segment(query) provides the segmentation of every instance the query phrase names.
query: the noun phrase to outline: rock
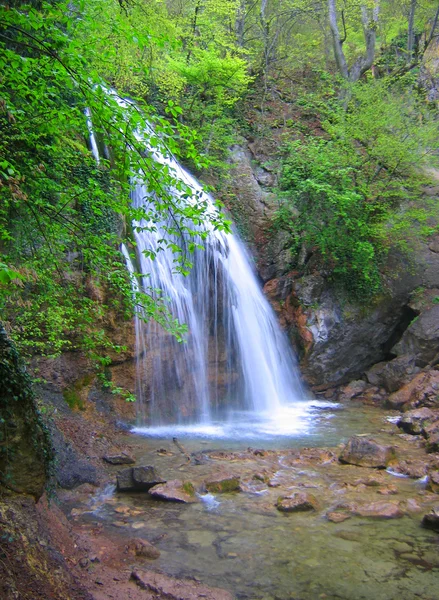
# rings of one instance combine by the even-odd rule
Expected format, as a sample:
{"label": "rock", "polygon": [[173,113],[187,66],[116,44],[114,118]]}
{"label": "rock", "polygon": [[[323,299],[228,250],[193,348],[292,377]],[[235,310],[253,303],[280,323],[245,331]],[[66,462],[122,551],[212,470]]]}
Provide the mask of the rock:
{"label": "rock", "polygon": [[363,380],[351,381],[347,386],[344,386],[341,390],[341,398],[339,399],[346,400],[350,400],[362,394],[368,384]]}
{"label": "rock", "polygon": [[385,502],[375,502],[373,503],[357,507],[353,511],[355,515],[365,517],[379,518],[386,519],[398,518],[403,516],[403,513],[398,504]]}
{"label": "rock", "polygon": [[0,496],[4,488],[20,493],[32,495],[37,500],[41,497],[49,477],[49,462],[52,457],[52,443],[48,435],[36,403],[31,379],[13,343],[8,337],[0,322]]}
{"label": "rock", "polygon": [[428,452],[439,452],[439,432],[438,432],[431,435],[428,435],[428,439],[427,441],[426,448]]}
{"label": "rock", "polygon": [[167,483],[158,474],[153,466],[141,466],[137,467],[134,467],[122,470],[117,473],[117,491],[147,491],[154,486],[163,483]]}
{"label": "rock", "polygon": [[205,482],[206,490],[212,493],[223,493],[239,491],[240,489],[240,480],[239,476],[231,475],[220,475],[216,477]]}
{"label": "rock", "polygon": [[340,512],[335,511],[331,512],[327,512],[326,516],[329,522],[339,523],[343,522],[348,519],[351,518],[351,515],[345,512]]}
{"label": "rock", "polygon": [[154,560],[160,557],[160,551],[154,546],[149,542],[141,538],[136,538],[132,540],[126,548],[136,556]]}
{"label": "rock", "polygon": [[439,390],[439,372],[437,369],[419,373],[408,383],[399,390],[389,396],[388,404],[391,408],[400,409],[406,406],[410,406],[414,408],[426,406],[432,408],[439,407],[439,402],[438,398]]}
{"label": "rock", "polygon": [[87,483],[96,486],[99,484],[99,479],[97,469],[85,460],[81,459],[71,444],[67,442],[62,432],[53,423],[49,425],[53,445],[56,457],[55,466],[55,476],[58,484],[61,488],[70,490]]}
{"label": "rock", "polygon": [[195,489],[192,483],[179,480],[172,480],[164,484],[156,485],[149,490],[149,494],[155,498],[167,501],[183,503],[192,503],[197,501],[195,494]]}
{"label": "rock", "polygon": [[429,474],[427,484],[427,490],[431,491],[438,494],[439,492],[439,471],[434,471]]}
{"label": "rock", "polygon": [[401,474],[413,479],[419,479],[423,477],[427,474],[427,467],[425,461],[407,459],[409,460],[401,460],[397,463],[392,465],[392,469],[397,473]]}
{"label": "rock", "polygon": [[392,352],[398,355],[407,354],[415,358],[418,366],[424,367],[435,358],[439,351],[439,305],[436,305],[431,308],[421,313],[410,325],[404,333],[400,341],[392,348]]}
{"label": "rock", "polygon": [[419,435],[423,434],[425,425],[429,424],[431,421],[436,419],[436,414],[429,408],[425,407],[409,411],[398,421],[397,426],[405,432],[414,435]]}
{"label": "rock", "polygon": [[422,509],[419,505],[417,501],[414,499],[410,498],[405,501],[405,508],[406,512],[411,513],[411,512],[416,513],[421,511]]}
{"label": "rock", "polygon": [[431,512],[424,515],[422,522],[422,526],[429,529],[439,532],[439,508],[435,508],[431,510]]}
{"label": "rock", "polygon": [[307,493],[301,492],[295,492],[288,496],[281,496],[278,498],[276,506],[279,511],[286,512],[292,512],[311,511],[317,509],[317,502],[316,498],[312,495]]}
{"label": "rock", "polygon": [[177,579],[161,574],[150,571],[139,571],[137,570],[132,572],[131,577],[141,589],[149,591],[161,598],[165,598],[169,600],[233,600],[233,596],[228,591],[217,588],[210,588],[196,581],[191,580]]}
{"label": "rock", "polygon": [[121,453],[105,455],[102,459],[106,462],[113,465],[134,464],[136,461],[132,456],[125,452],[121,452]]}
{"label": "rock", "polygon": [[388,362],[381,362],[374,365],[370,370],[365,373],[367,379],[371,384],[380,388],[384,388],[387,392],[391,393],[396,391],[402,387],[405,383],[419,371],[419,367],[416,366],[416,362],[414,357],[410,355],[403,355]]}
{"label": "rock", "polygon": [[381,495],[393,495],[398,494],[398,489],[394,484],[390,484],[376,490],[378,491],[376,492]]}
{"label": "rock", "polygon": [[364,467],[385,468],[391,460],[395,458],[395,453],[393,447],[381,445],[371,439],[360,436],[353,436],[348,441],[344,449],[339,457],[340,462]]}

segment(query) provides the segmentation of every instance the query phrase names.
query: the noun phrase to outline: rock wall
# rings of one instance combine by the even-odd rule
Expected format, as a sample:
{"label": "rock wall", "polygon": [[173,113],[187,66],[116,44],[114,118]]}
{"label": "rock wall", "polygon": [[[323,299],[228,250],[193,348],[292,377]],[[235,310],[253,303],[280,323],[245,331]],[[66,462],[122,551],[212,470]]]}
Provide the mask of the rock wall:
{"label": "rock wall", "polygon": [[48,467],[51,456],[51,443],[47,432],[44,427],[35,402],[35,398],[31,388],[31,380],[14,346],[8,337],[2,325],[0,323],[0,489],[4,489],[33,496],[37,499],[42,495],[48,476]]}
{"label": "rock wall", "polygon": [[[270,227],[270,218],[276,208],[276,198],[272,186],[276,183],[274,166],[268,171],[262,166],[268,158],[260,147],[249,144],[245,147],[232,148],[231,190],[228,196],[233,214],[241,215],[238,221],[245,219],[241,227],[255,255],[258,271],[265,286],[264,290],[299,355],[302,374],[309,384],[318,388],[331,387],[362,376],[374,364],[404,356],[415,357],[416,366],[425,367],[435,356],[437,330],[434,324],[436,313],[432,308],[439,297],[439,236],[431,238],[429,242],[417,242],[410,252],[404,255],[395,250],[391,252],[383,269],[385,284],[383,294],[369,306],[355,306],[342,299],[319,268],[310,261],[304,269],[304,257],[292,257],[282,234],[277,234]],[[424,192],[433,197],[438,191],[434,186]]]}

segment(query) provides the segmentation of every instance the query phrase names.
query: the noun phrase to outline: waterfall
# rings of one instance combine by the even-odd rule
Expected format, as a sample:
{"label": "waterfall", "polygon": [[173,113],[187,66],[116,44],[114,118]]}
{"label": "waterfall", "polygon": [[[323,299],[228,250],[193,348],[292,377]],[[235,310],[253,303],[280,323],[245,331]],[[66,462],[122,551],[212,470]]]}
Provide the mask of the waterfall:
{"label": "waterfall", "polygon": [[[169,239],[165,222],[152,224],[145,221],[134,221],[132,227],[138,270],[142,275],[138,282],[135,276],[135,269],[126,246],[121,247],[131,277],[134,295],[139,289],[155,294],[164,301],[174,317],[187,325],[188,331],[183,344],[152,320],[145,324],[137,314],[135,319],[137,368],[136,392],[141,423],[156,426],[195,423],[208,425],[213,422],[225,421],[238,412],[263,415],[272,420],[274,414],[285,414],[285,408],[294,406],[306,396],[299,379],[296,361],[285,334],[280,328],[275,315],[263,293],[250,257],[236,233],[225,233],[207,225],[209,235],[205,241],[198,240],[204,249],[196,249],[192,257],[193,266],[188,277],[175,271],[175,255],[170,247],[163,247],[163,239]],[[188,202],[205,203],[211,215],[217,210],[214,202],[190,173],[185,170],[173,157],[161,154],[145,145],[160,164],[166,164],[177,180],[190,187],[194,198],[187,200],[176,190],[171,190],[177,203]],[[147,207],[155,202],[141,181],[132,186],[132,203],[135,208]],[[94,155],[98,148],[91,127],[91,116],[87,113],[91,146]]]}
{"label": "waterfall", "polygon": [[[263,294],[250,258],[235,232],[230,234],[211,228],[203,250],[197,249],[193,257],[193,267],[188,277],[175,272],[175,255],[169,248],[159,250],[160,242],[166,235],[160,223],[155,231],[146,230],[146,222],[133,223],[139,269],[144,276],[141,284],[146,289],[161,289],[173,315],[189,327],[185,342],[181,344],[174,337],[167,335],[153,322],[146,325],[143,340],[145,346],[138,355],[139,368],[146,376],[144,396],[139,397],[139,404],[149,403],[150,422],[155,425],[188,422],[209,423],[213,420],[224,419],[233,410],[245,410],[260,413],[273,412],[305,396],[297,372],[297,365],[285,334],[281,331],[273,311]],[[202,189],[198,182],[172,158],[161,158],[167,162],[176,176],[192,189],[198,202],[204,202],[215,211],[213,201]],[[151,201],[144,186],[139,183],[132,192],[132,200],[135,208]],[[154,259],[149,258],[151,249],[156,255]]]}

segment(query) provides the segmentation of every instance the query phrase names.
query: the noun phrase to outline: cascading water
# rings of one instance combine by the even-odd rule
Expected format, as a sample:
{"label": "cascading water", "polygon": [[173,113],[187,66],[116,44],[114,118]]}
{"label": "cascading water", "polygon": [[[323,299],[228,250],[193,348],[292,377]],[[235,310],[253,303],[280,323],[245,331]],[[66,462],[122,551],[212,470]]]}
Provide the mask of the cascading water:
{"label": "cascading water", "polygon": [[[145,323],[136,315],[137,396],[139,408],[140,432],[147,424],[149,432],[162,430],[171,424],[173,431],[195,424],[209,428],[214,423],[245,421],[250,429],[255,421],[269,424],[265,431],[290,433],[302,428],[299,422],[309,406],[300,380],[294,355],[259,284],[249,256],[235,233],[229,234],[211,228],[203,249],[197,249],[192,257],[193,267],[188,277],[175,272],[175,256],[170,247],[163,247],[163,238],[168,238],[165,222],[154,224],[141,221],[132,223],[140,281],[136,280],[134,267],[126,247],[122,249],[133,284],[133,294],[141,287],[146,291],[159,290],[171,313],[181,323],[187,324],[188,330],[184,343],[180,343],[155,322]],[[194,200],[186,200],[175,190],[175,202],[204,202],[211,213],[216,210],[213,200],[204,192],[198,182],[171,157],[160,154],[144,145],[159,162],[168,166],[175,178],[190,187],[194,193]],[[132,192],[133,207],[148,207],[154,200],[141,182],[136,184]],[[91,144],[94,154],[97,147],[95,140]]]}
{"label": "cascading water", "polygon": [[[195,250],[192,271],[187,277],[175,272],[175,256],[170,248],[159,250],[160,242],[166,234],[159,225],[154,232],[145,230],[146,223],[133,223],[140,272],[145,274],[142,283],[143,287],[162,290],[172,314],[189,327],[185,344],[180,344],[172,336],[164,334],[155,323],[148,324],[143,339],[145,346],[139,354],[139,367],[147,377],[145,396],[139,398],[140,404],[147,400],[150,404],[150,423],[155,424],[192,422],[205,423],[226,418],[231,410],[245,410],[260,413],[275,412],[283,406],[304,397],[293,354],[270,306],[261,290],[247,253],[237,236],[211,229],[203,250]],[[212,199],[205,194],[196,180],[171,157],[165,159],[176,176],[190,186],[198,200],[206,203],[215,211]],[[143,185],[138,184],[132,192],[133,205],[139,207],[151,201]],[[151,250],[156,254],[155,260],[148,257]]]}

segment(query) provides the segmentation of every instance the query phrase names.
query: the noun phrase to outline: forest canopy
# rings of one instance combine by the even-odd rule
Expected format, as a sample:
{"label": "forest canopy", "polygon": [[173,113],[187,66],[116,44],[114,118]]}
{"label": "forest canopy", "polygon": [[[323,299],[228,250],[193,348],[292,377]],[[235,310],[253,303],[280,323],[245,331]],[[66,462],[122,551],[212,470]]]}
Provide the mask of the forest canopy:
{"label": "forest canopy", "polygon": [[[381,265],[391,244],[405,245],[410,232],[423,236],[435,228],[435,208],[420,200],[427,170],[437,163],[437,122],[438,2],[411,0],[318,1],[290,0],[96,0],[76,1],[3,2],[0,18],[0,307],[2,319],[24,353],[56,354],[68,348],[82,348],[98,357],[109,344],[102,324],[109,309],[129,319],[138,305],[180,338],[184,330],[155,293],[145,293],[133,299],[128,276],[119,251],[121,239],[130,239],[131,222],[143,218],[151,225],[166,219],[168,239],[162,245],[174,244],[177,271],[186,273],[191,267],[190,251],[200,244],[199,228],[209,219],[205,202],[177,203],[169,190],[179,186],[182,197],[193,193],[144,150],[145,144],[176,156],[202,176],[214,181],[218,196],[228,176],[228,149],[243,138],[271,136],[274,128],[282,127],[282,142],[278,151],[279,189],[273,191],[279,200],[273,226],[284,230],[296,257],[304,250],[318,256],[326,276],[357,301],[367,300],[382,291]],[[140,214],[130,204],[130,182],[140,173],[155,200]],[[272,124],[277,101],[289,105],[295,117],[288,122]],[[100,151],[99,165],[90,151],[88,109]],[[219,214],[212,225],[228,229],[228,220]],[[135,131],[145,132],[141,144]],[[120,97],[133,100],[122,105]]]}

